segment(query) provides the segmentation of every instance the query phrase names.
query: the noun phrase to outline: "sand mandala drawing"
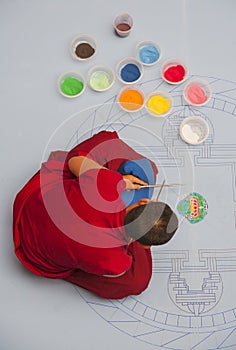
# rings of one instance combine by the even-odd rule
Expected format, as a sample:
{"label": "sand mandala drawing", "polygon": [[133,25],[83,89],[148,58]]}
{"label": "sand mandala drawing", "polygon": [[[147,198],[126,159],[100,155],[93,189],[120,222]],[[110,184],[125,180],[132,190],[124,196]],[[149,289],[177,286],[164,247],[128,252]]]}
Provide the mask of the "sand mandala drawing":
{"label": "sand mandala drawing", "polygon": [[183,216],[191,223],[197,223],[204,219],[207,213],[208,207],[208,205],[206,201],[203,196],[196,192],[192,192],[178,203],[177,208],[178,212]]}
{"label": "sand mandala drawing", "polygon": [[[146,92],[162,88],[169,91],[174,101],[173,112],[167,118],[157,118],[149,116],[143,110],[133,113],[124,112],[116,105],[116,95],[101,105],[80,113],[72,118],[63,125],[63,133],[59,129],[49,145],[51,149],[57,146],[71,148],[78,142],[105,128],[112,131],[116,130],[123,139],[139,152],[152,159],[159,169],[158,181],[162,183],[163,177],[168,182],[186,184],[181,187],[164,189],[161,200],[168,202],[179,214],[181,223],[174,243],[152,249],[153,259],[153,275],[149,288],[139,296],[132,296],[119,300],[103,300],[80,288],[75,287],[81,297],[98,315],[118,330],[138,340],[152,345],[156,349],[190,350],[235,349],[236,345],[236,283],[232,283],[236,273],[236,193],[235,189],[236,147],[235,135],[236,123],[236,83],[212,77],[204,77],[210,83],[213,94],[209,104],[198,108],[187,105],[182,98],[183,85],[169,86],[159,78],[139,84]],[[179,126],[183,119],[191,115],[199,115],[207,121],[210,129],[209,137],[203,144],[195,146],[188,145],[179,137]],[[183,201],[187,194],[192,194],[192,205],[187,208]],[[188,220],[181,214],[188,209]],[[72,136],[69,140],[64,137],[68,134]],[[195,217],[197,224],[190,224]]]}

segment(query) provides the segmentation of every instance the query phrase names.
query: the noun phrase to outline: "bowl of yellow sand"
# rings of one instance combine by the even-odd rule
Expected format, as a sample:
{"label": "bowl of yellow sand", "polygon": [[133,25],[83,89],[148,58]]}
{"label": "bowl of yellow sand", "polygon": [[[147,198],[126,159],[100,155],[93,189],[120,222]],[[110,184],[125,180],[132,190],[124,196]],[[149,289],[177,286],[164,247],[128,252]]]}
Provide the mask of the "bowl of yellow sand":
{"label": "bowl of yellow sand", "polygon": [[166,116],[171,112],[173,104],[173,100],[170,94],[166,91],[161,91],[160,90],[156,91],[150,92],[146,99],[145,107],[148,113],[153,116],[158,117],[164,117]]}

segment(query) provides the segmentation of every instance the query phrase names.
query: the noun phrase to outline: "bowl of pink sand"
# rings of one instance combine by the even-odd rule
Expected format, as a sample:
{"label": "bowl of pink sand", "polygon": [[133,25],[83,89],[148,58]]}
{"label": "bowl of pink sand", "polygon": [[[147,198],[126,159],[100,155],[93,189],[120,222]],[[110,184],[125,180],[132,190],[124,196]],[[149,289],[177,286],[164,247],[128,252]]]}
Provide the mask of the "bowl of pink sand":
{"label": "bowl of pink sand", "polygon": [[185,85],[183,91],[183,96],[186,102],[191,105],[196,106],[202,106],[206,104],[210,99],[212,94],[210,86],[208,82],[202,79],[198,78],[191,78]]}

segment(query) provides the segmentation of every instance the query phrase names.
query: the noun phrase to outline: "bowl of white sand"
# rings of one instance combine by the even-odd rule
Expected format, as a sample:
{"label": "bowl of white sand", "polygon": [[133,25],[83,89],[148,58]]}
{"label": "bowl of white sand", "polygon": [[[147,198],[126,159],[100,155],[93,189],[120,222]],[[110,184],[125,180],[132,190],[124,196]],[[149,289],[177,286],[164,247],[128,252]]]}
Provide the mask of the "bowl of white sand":
{"label": "bowl of white sand", "polygon": [[209,128],[208,124],[205,119],[199,116],[191,116],[187,117],[181,122],[179,131],[180,133],[181,138],[187,143],[193,145],[197,145],[203,143],[207,138],[209,134]]}

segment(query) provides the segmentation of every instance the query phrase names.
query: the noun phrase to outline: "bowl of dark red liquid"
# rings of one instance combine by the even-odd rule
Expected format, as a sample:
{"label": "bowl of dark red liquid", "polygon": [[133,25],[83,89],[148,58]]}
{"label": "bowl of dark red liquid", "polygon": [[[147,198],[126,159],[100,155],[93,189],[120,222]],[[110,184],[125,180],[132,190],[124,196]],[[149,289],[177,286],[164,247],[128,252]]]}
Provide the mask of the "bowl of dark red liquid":
{"label": "bowl of dark red liquid", "polygon": [[114,20],[113,27],[114,25],[114,29],[117,35],[121,37],[125,37],[129,35],[132,29],[133,25],[133,20],[131,16],[129,14],[125,13],[125,14],[118,15]]}

